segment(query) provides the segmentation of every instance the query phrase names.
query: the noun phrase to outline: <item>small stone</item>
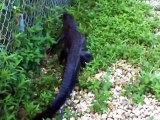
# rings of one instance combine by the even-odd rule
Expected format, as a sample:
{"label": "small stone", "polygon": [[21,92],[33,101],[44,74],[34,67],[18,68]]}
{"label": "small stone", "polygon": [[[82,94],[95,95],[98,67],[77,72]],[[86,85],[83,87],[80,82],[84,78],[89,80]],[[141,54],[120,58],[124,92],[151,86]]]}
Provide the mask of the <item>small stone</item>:
{"label": "small stone", "polygon": [[118,115],[122,115],[124,111],[122,109],[118,109],[117,112]]}
{"label": "small stone", "polygon": [[131,118],[135,116],[133,112],[131,113],[130,114],[129,116],[131,117]]}
{"label": "small stone", "polygon": [[104,119],[108,118],[107,117],[107,114],[102,114],[101,118]]}
{"label": "small stone", "polygon": [[145,98],[144,101],[146,105],[149,105],[151,101],[147,98]]}
{"label": "small stone", "polygon": [[132,110],[132,105],[128,105],[128,109],[131,110]]}
{"label": "small stone", "polygon": [[115,76],[121,76],[122,72],[122,70],[120,69],[116,69],[115,74]]}
{"label": "small stone", "polygon": [[149,108],[152,112],[153,111],[155,110],[155,106],[151,106],[153,105],[149,106]]}
{"label": "small stone", "polygon": [[121,119],[121,115],[117,114],[115,116],[114,114],[114,119]]}
{"label": "small stone", "polygon": [[[113,120],[115,119],[108,117],[110,118],[107,118],[107,120]],[[106,120],[106,119],[105,119],[105,120]]]}
{"label": "small stone", "polygon": [[140,108],[140,113],[143,114],[144,114],[145,110],[142,108],[141,110]]}
{"label": "small stone", "polygon": [[138,117],[135,116],[131,119],[134,120],[138,120]]}
{"label": "small stone", "polygon": [[114,107],[113,103],[111,102],[108,103],[108,108],[112,110]]}
{"label": "small stone", "polygon": [[130,112],[126,112],[124,113],[125,117],[129,118],[130,114]]}
{"label": "small stone", "polygon": [[128,79],[131,79],[132,75],[133,74],[129,73],[127,75]]}
{"label": "small stone", "polygon": [[108,118],[112,118],[113,117],[112,112],[108,114]]}
{"label": "small stone", "polygon": [[128,101],[126,100],[122,100],[122,105],[127,108],[128,106],[127,107]]}
{"label": "small stone", "polygon": [[81,101],[79,100],[74,100],[73,102],[76,104],[77,104]]}
{"label": "small stone", "polygon": [[160,32],[158,32],[157,31],[156,36],[160,36]]}
{"label": "small stone", "polygon": [[81,120],[88,120],[88,117],[87,116],[83,116],[82,115]]}
{"label": "small stone", "polygon": [[142,105],[138,105],[136,109],[139,111],[144,108],[143,107]]}
{"label": "small stone", "polygon": [[140,114],[140,112],[136,110],[135,109],[134,114],[137,116],[141,115]]}
{"label": "small stone", "polygon": [[70,120],[75,120],[75,118],[73,117],[71,117]]}
{"label": "small stone", "polygon": [[88,96],[91,98],[94,98],[94,94],[93,94],[90,92],[88,92]]}
{"label": "small stone", "polygon": [[75,90],[78,91],[79,91],[79,86],[75,86]]}
{"label": "small stone", "polygon": [[122,109],[127,110],[128,108],[128,106],[126,105],[122,107],[124,108]]}
{"label": "small stone", "polygon": [[98,73],[95,75],[95,78],[99,80],[100,79],[104,76],[105,72],[104,74],[104,71],[102,71]]}
{"label": "small stone", "polygon": [[123,89],[119,86],[116,86],[115,89],[118,93],[119,92]]}
{"label": "small stone", "polygon": [[84,91],[86,94],[88,90],[86,89],[84,89]]}
{"label": "small stone", "polygon": [[145,103],[143,106],[143,110],[144,108],[145,110],[149,108],[148,107]]}

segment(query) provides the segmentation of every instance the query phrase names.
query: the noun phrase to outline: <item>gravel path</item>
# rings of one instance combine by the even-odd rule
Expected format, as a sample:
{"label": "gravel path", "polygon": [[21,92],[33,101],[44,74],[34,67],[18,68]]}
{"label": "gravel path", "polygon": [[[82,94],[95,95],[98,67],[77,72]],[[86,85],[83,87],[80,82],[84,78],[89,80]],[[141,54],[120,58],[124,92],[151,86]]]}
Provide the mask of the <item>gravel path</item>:
{"label": "gravel path", "polygon": [[[110,90],[111,94],[112,92],[112,96],[110,99],[107,103],[109,107],[108,111],[102,114],[94,113],[90,112],[89,107],[93,104],[91,104],[94,99],[94,94],[90,92],[87,92],[87,90],[79,90],[78,86],[74,92],[73,92],[71,100],[68,103],[70,107],[71,111],[73,111],[77,113],[78,118],[73,118],[75,117],[70,118],[70,120],[151,120],[160,120],[160,102],[157,101],[154,96],[150,94],[146,96],[143,97],[145,97],[144,102],[143,104],[134,104],[131,100],[124,96],[121,96],[122,88],[123,85],[131,83],[131,79],[134,81],[139,74],[140,68],[132,65],[125,60],[119,60],[110,67],[112,71],[112,73],[110,77],[110,82],[112,82],[113,86]],[[107,73],[103,71],[101,71],[95,75],[95,79],[99,80],[104,77]]]}
{"label": "gravel path", "polygon": [[[126,97],[121,95],[122,89],[123,91],[122,86],[126,84],[130,84],[132,78],[132,82],[136,79],[139,74],[140,68],[132,65],[125,60],[120,60],[110,66],[110,70],[112,70],[110,77],[110,82],[112,82],[113,86],[110,90],[110,91],[113,95],[107,103],[109,107],[107,112],[106,112],[102,114],[94,113],[90,112],[89,108],[92,104],[92,102],[94,99],[94,94],[85,90],[79,90],[78,86],[73,92],[71,100],[69,100],[68,104],[70,107],[71,111],[77,112],[76,113],[77,117],[73,117],[68,120],[160,120],[160,102],[155,99],[155,96],[148,94],[147,96],[143,96],[145,97],[144,102],[143,104],[134,104],[131,100]],[[152,12],[153,18],[158,16],[159,14],[160,16],[160,0],[149,0],[145,2],[149,4],[153,7],[153,14]],[[99,80],[108,73],[105,73],[107,72],[101,71],[95,75],[95,79]],[[155,33],[156,35],[160,35],[160,30],[156,29],[155,28]],[[64,119],[62,120],[66,120],[68,119]]]}

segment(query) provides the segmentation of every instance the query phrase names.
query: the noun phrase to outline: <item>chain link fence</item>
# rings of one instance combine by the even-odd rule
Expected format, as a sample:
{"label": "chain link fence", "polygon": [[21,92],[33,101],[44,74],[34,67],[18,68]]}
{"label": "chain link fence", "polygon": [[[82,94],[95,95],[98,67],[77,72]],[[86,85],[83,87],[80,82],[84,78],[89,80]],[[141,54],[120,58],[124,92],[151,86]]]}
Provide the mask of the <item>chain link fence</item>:
{"label": "chain link fence", "polygon": [[24,32],[27,27],[32,25],[34,23],[34,19],[37,17],[44,18],[42,17],[46,17],[52,14],[53,11],[50,9],[53,8],[55,6],[67,6],[70,4],[71,0],[1,0],[0,3],[0,49],[10,49],[11,44],[14,36],[15,31],[22,32]]}

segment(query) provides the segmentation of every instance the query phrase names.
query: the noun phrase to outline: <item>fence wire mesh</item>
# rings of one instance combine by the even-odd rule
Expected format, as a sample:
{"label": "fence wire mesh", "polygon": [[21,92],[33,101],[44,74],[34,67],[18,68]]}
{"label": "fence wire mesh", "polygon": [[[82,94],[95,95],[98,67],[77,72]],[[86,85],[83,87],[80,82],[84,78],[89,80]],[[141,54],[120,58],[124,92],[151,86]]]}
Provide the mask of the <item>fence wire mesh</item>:
{"label": "fence wire mesh", "polygon": [[15,30],[17,30],[20,32],[24,32],[27,27],[32,25],[34,21],[35,18],[38,17],[43,18],[41,17],[46,17],[52,14],[53,11],[50,9],[53,8],[55,6],[67,6],[69,5],[71,1],[69,0],[1,0],[0,3],[0,49],[2,48],[8,50],[6,49],[10,49],[10,47],[12,44]]}

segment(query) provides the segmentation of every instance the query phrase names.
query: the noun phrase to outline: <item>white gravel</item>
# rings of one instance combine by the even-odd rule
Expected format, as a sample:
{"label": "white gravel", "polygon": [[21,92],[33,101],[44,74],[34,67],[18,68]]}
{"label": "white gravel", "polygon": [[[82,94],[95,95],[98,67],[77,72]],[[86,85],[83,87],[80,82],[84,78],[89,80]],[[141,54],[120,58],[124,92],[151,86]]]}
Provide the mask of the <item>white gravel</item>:
{"label": "white gravel", "polygon": [[[123,91],[122,86],[126,84],[129,84],[135,81],[139,81],[135,78],[139,75],[140,67],[136,67],[132,65],[125,60],[120,60],[115,63],[111,65],[110,69],[111,69],[110,81],[113,83],[113,87],[109,91],[113,94],[109,101],[107,102],[108,106],[108,111],[103,113],[103,114],[94,113],[90,112],[90,107],[92,104],[93,99],[94,101],[94,94],[85,90],[79,90],[78,86],[74,92],[73,92],[71,100],[68,103],[70,107],[71,111],[72,111],[76,112],[77,116],[76,118],[72,117],[68,120],[160,120],[160,102],[155,99],[155,96],[149,94],[146,96],[144,96],[144,103],[142,104],[134,104],[131,100],[126,97],[121,95],[122,89]],[[95,76],[96,79],[99,80],[103,78],[107,73],[108,72],[100,71]]]}
{"label": "white gravel", "polygon": [[145,2],[149,4],[154,8],[155,8],[160,5],[160,0],[145,0]]}

